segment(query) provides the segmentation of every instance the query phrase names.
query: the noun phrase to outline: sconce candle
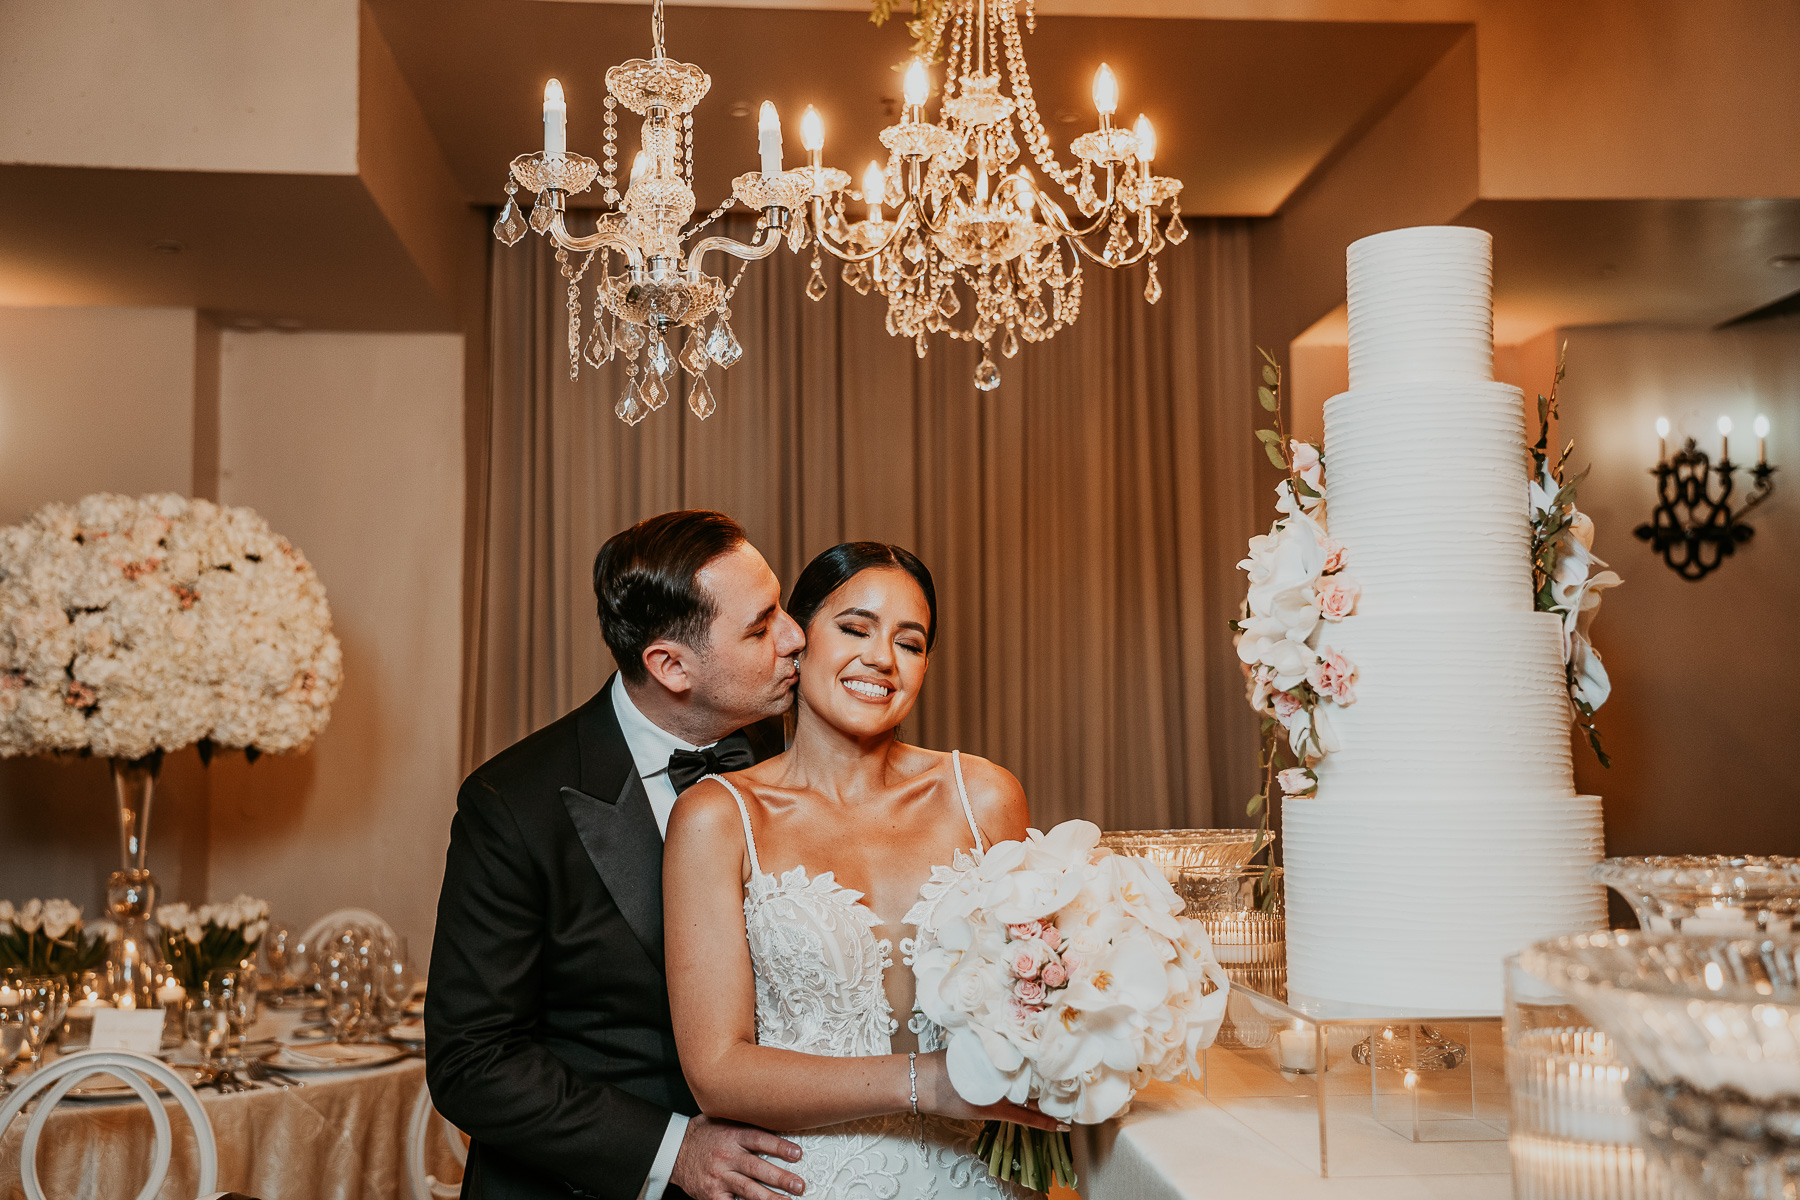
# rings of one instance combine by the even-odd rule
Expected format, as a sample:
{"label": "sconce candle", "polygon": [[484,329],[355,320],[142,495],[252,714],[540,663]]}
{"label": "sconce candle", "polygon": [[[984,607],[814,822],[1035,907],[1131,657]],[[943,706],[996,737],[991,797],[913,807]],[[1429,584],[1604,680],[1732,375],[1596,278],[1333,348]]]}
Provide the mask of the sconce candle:
{"label": "sconce candle", "polygon": [[1758,465],[1763,467],[1767,465],[1766,440],[1770,427],[1768,417],[1759,414],[1755,419],[1754,430],[1758,440]]}
{"label": "sconce candle", "polygon": [[1663,463],[1667,461],[1666,440],[1670,427],[1668,419],[1659,417],[1655,424],[1659,443],[1658,462]]}
{"label": "sconce candle", "polygon": [[1733,424],[1729,416],[1721,416],[1718,420],[1717,426],[1721,435],[1721,455],[1720,460],[1721,464],[1729,463],[1729,436],[1733,428]]}

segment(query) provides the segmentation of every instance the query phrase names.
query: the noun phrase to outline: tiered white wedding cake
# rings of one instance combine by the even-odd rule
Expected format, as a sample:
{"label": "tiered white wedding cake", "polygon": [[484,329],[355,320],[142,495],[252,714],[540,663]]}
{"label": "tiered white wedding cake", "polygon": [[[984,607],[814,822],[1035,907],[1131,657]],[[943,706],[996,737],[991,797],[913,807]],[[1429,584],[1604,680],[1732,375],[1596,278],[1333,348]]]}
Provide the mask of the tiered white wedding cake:
{"label": "tiered white wedding cake", "polygon": [[1492,379],[1491,237],[1476,229],[1427,226],[1379,234],[1353,243],[1348,254],[1350,389],[1324,407],[1330,537],[1342,544],[1363,593],[1355,614],[1328,628],[1322,639],[1357,666],[1356,702],[1330,713],[1341,747],[1317,765],[1317,795],[1287,799],[1283,810],[1290,990],[1299,994],[1373,1005],[1497,1013],[1502,1005],[1502,959],[1534,940],[1602,924],[1603,893],[1586,875],[1602,852],[1600,799],[1574,794],[1571,757],[1571,715],[1557,614],[1533,611],[1523,394]]}

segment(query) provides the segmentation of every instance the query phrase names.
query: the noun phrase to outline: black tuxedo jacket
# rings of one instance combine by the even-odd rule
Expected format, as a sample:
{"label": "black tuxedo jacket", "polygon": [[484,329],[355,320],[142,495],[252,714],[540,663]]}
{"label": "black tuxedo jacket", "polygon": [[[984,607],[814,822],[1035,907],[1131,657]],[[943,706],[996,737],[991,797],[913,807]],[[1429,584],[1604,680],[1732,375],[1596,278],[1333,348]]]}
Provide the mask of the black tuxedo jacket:
{"label": "black tuxedo jacket", "polygon": [[[633,1200],[645,1182],[673,1112],[699,1112],[678,1064],[664,974],[661,873],[662,839],[612,705],[611,682],[586,704],[482,764],[461,786],[441,894],[425,1012],[428,1082],[438,1112],[472,1138],[462,1193],[466,1200],[568,1200],[572,1190],[606,1200]],[[781,749],[779,725],[746,729],[759,760]]]}

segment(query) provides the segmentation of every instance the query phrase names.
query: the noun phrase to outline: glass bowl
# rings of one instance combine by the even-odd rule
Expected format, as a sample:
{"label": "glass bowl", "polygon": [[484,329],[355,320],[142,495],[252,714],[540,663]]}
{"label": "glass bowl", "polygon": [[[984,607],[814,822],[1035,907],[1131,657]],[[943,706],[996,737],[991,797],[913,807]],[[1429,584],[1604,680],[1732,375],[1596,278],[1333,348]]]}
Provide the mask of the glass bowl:
{"label": "glass bowl", "polygon": [[1533,945],[1520,956],[1529,973],[1569,995],[1614,1042],[1633,1068],[1625,1093],[1646,1148],[1691,1195],[1730,1198],[1793,1195],[1800,1187],[1800,941],[1783,938],[1737,938],[1613,931],[1571,935]]}
{"label": "glass bowl", "polygon": [[1800,857],[1716,856],[1663,856],[1608,858],[1592,866],[1589,877],[1619,892],[1630,903],[1644,931],[1726,936],[1791,935],[1800,930]]}
{"label": "glass bowl", "polygon": [[1272,844],[1273,838],[1258,829],[1196,829],[1117,831],[1103,833],[1099,844],[1119,854],[1148,858],[1158,866],[1172,884],[1178,883],[1182,868],[1206,866],[1229,867],[1245,864],[1263,845]]}

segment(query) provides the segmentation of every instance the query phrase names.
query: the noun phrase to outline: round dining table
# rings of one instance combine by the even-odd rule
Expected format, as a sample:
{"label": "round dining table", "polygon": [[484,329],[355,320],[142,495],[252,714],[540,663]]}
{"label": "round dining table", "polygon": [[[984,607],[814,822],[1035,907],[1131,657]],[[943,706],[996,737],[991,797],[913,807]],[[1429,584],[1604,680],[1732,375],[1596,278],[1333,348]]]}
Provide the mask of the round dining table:
{"label": "round dining table", "polygon": [[[407,1154],[413,1114],[425,1082],[424,1061],[414,1054],[397,1061],[356,1070],[291,1072],[288,1086],[269,1081],[242,1092],[197,1091],[218,1146],[217,1189],[267,1200],[412,1200]],[[137,1099],[76,1100],[66,1098],[50,1116],[38,1145],[38,1175],[46,1194],[61,1200],[105,1200],[134,1196],[144,1185],[155,1146],[150,1111]],[[197,1148],[182,1110],[172,1100],[164,1102],[174,1133],[173,1160],[158,1200],[193,1200],[198,1191]],[[0,1134],[0,1200],[22,1200],[20,1148],[32,1106]],[[461,1178],[437,1120],[425,1145],[427,1170],[441,1180]],[[254,1040],[289,1035],[298,1021],[297,1013],[275,1012],[262,1018],[250,1032]]]}

